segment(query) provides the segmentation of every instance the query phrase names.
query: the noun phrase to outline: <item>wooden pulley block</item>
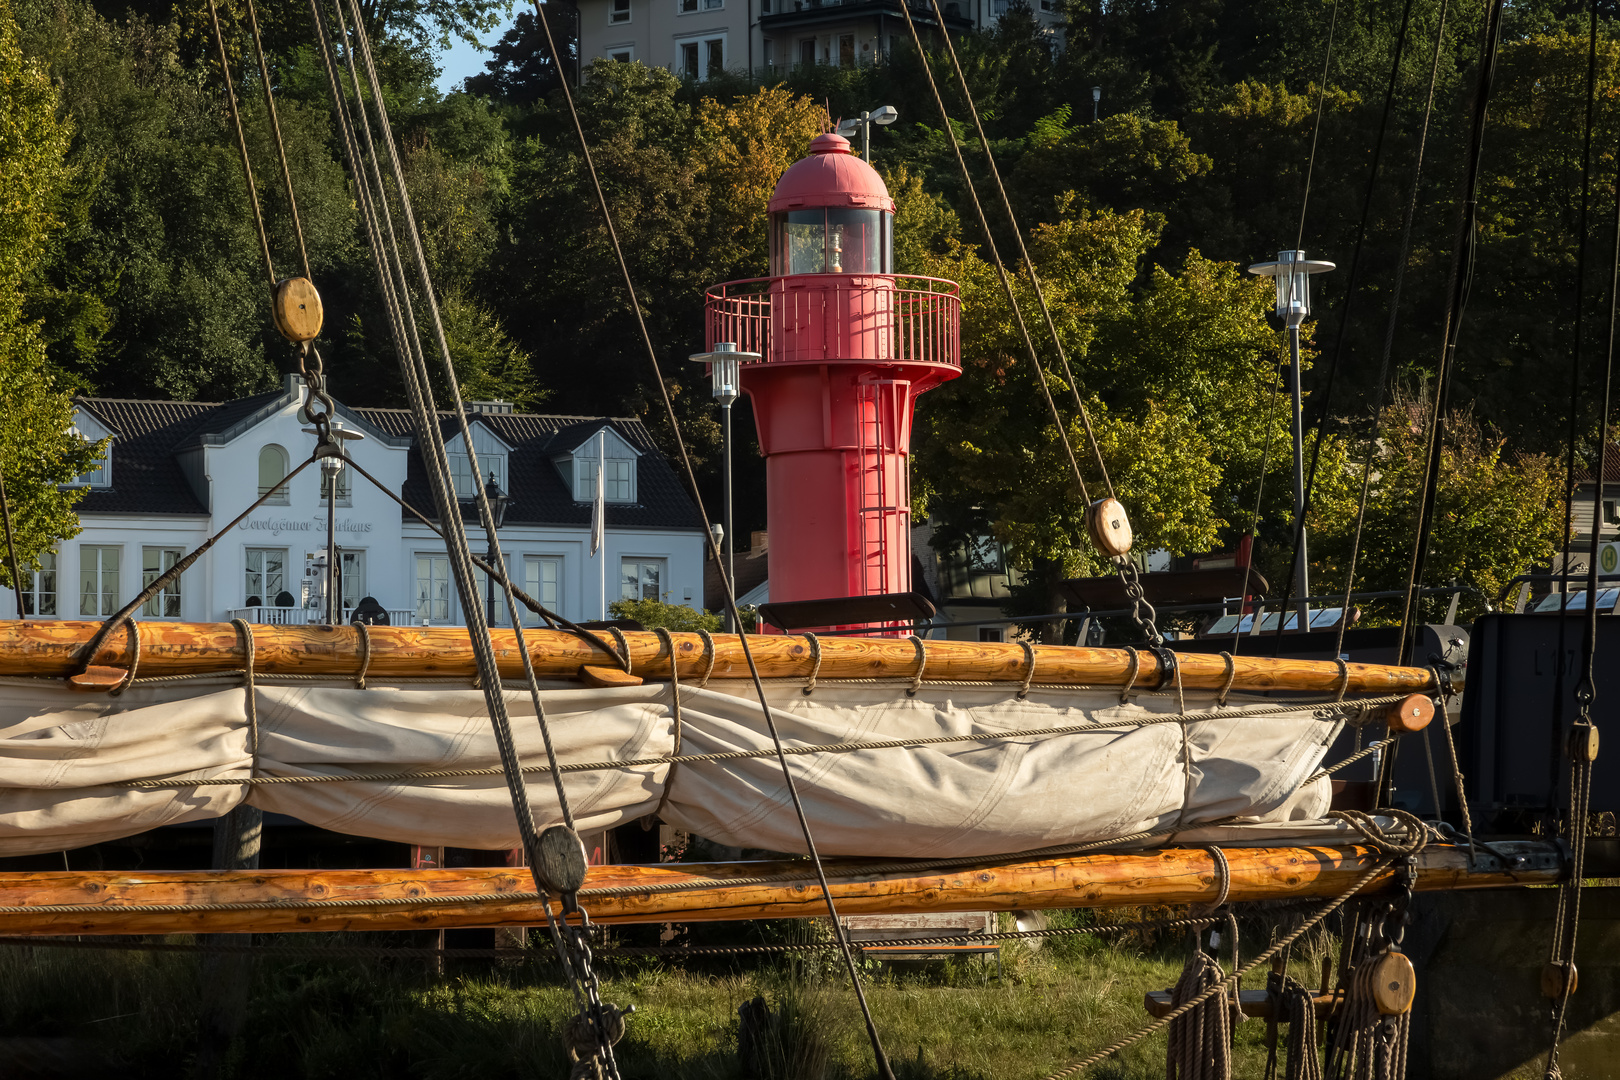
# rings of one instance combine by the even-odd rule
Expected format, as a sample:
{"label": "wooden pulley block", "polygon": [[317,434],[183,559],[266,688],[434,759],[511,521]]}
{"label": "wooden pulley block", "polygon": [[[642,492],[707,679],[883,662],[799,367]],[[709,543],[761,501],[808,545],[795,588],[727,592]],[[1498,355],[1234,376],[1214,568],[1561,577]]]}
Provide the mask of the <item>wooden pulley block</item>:
{"label": "wooden pulley block", "polygon": [[1594,724],[1575,725],[1570,731],[1568,751],[1572,761],[1594,762],[1598,758],[1600,738],[1598,729]]}
{"label": "wooden pulley block", "polygon": [[313,339],[319,335],[323,322],[323,306],[317,290],[307,278],[291,277],[279,282],[273,291],[272,312],[276,327],[283,336],[296,343],[302,343]]}
{"label": "wooden pulley block", "polygon": [[1384,707],[1380,712],[1379,717],[1387,726],[1392,733],[1414,733],[1425,729],[1434,717],[1435,711],[1433,700],[1424,694],[1414,694],[1397,703]]}
{"label": "wooden pulley block", "polygon": [[1560,1000],[1565,996],[1567,982],[1567,993],[1573,995],[1578,988],[1578,971],[1573,963],[1554,962],[1547,962],[1543,967],[1540,979],[1541,992],[1544,997],[1554,1000]]}
{"label": "wooden pulley block", "polygon": [[1415,997],[1415,971],[1411,962],[1402,952],[1392,950],[1385,953],[1375,961],[1370,980],[1375,1004],[1382,1015],[1401,1015],[1410,1011]]}
{"label": "wooden pulley block", "polygon": [[1111,557],[1124,556],[1132,550],[1133,532],[1124,508],[1116,499],[1110,497],[1094,501],[1087,511],[1087,529],[1094,543],[1100,551]]}
{"label": "wooden pulley block", "polygon": [[551,889],[559,894],[572,895],[582,887],[586,879],[588,863],[584,845],[576,832],[564,825],[554,825],[544,831],[538,840],[536,871],[543,882]]}

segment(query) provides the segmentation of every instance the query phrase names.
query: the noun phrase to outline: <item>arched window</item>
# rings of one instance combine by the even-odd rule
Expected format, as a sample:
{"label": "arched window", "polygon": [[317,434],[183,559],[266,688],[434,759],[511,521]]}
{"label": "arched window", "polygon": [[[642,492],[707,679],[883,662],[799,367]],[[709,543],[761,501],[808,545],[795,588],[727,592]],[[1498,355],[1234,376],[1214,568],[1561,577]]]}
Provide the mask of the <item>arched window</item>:
{"label": "arched window", "polygon": [[[259,483],[258,492],[261,497],[267,494],[280,483],[287,474],[288,468],[288,458],[284,449],[274,444],[263,446],[260,452],[258,462]],[[288,501],[287,489],[283,487],[267,502],[278,505],[286,505]]]}

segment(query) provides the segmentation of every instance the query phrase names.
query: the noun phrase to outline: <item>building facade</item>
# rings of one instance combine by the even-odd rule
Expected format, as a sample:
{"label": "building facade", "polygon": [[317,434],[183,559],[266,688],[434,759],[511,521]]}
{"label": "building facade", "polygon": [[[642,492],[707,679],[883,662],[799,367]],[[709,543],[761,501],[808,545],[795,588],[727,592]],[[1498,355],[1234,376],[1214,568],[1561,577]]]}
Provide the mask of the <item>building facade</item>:
{"label": "building facade", "polygon": [[[579,0],[579,53],[582,67],[599,58],[639,62],[699,81],[726,70],[764,77],[796,67],[823,64],[849,68],[870,66],[888,57],[897,43],[910,41],[901,2],[907,3],[921,33],[938,33],[939,21],[929,0]],[[946,29],[956,34],[991,27],[1007,12],[1010,0],[949,0],[940,4]],[[1062,24],[1054,0],[1029,0],[1037,19],[1057,45]]]}
{"label": "building facade", "polygon": [[[474,484],[493,479],[511,497],[498,537],[513,580],[547,607],[575,621],[602,618],[606,605],[622,597],[702,604],[703,536],[699,514],[639,419],[519,414],[502,403],[475,403],[471,429],[483,479],[475,478],[457,423],[440,418],[458,496],[471,500]],[[282,390],[225,403],[81,399],[76,424],[86,439],[112,438],[109,453],[96,471],[80,478],[88,490],[78,509],[82,532],[42,556],[43,569],[25,575],[24,614],[36,618],[99,619],[116,612],[173,563],[231,522],[308,457],[314,446],[313,430],[300,417],[305,392],[299,376],[287,376]],[[223,536],[172,588],[141,607],[137,619],[298,623],[323,621],[328,512],[339,552],[345,619],[369,597],[394,624],[461,625],[465,620],[442,539],[351,467],[338,474],[335,493],[314,464]],[[335,412],[352,460],[430,521],[437,516],[407,411],[339,406]],[[599,462],[603,463],[606,540],[595,557],[590,552],[591,514]],[[463,504],[471,549],[483,556],[488,540],[469,502]],[[511,623],[502,598],[494,605],[497,625]],[[0,611],[15,616],[16,602],[7,590]]]}

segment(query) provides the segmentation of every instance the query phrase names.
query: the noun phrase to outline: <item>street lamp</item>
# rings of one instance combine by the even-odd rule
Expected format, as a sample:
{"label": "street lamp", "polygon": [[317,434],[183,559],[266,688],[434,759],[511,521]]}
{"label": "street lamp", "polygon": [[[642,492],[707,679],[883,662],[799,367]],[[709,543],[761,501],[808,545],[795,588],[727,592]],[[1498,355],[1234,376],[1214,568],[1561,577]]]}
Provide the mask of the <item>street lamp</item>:
{"label": "street lamp", "polygon": [[851,138],[858,132],[861,137],[861,159],[870,165],[870,124],[886,125],[891,124],[898,118],[897,110],[890,106],[883,106],[874,111],[863,111],[858,118],[841,121],[838,127],[838,134],[846,138]]}
{"label": "street lamp", "polygon": [[[722,416],[723,466],[723,499],[721,533],[716,538],[716,550],[719,555],[721,536],[725,540],[723,573],[735,589],[734,560],[734,534],[732,519],[732,486],[731,463],[732,457],[731,406],[740,394],[740,366],[742,361],[757,361],[762,358],[760,353],[738,352],[734,342],[717,342],[711,352],[690,355],[690,361],[708,364],[711,377],[712,397],[720,403]],[[729,606],[725,613],[725,628],[728,633],[736,631]]]}
{"label": "street lamp", "polygon": [[1276,315],[1287,325],[1290,347],[1290,368],[1289,379],[1292,397],[1292,433],[1294,461],[1294,523],[1299,542],[1294,575],[1301,601],[1299,608],[1299,627],[1302,632],[1308,629],[1309,611],[1305,598],[1310,595],[1305,527],[1302,407],[1299,330],[1301,324],[1310,312],[1309,281],[1311,275],[1334,270],[1333,262],[1307,259],[1303,250],[1279,251],[1276,261],[1251,265],[1250,273],[1273,278],[1276,289]]}
{"label": "street lamp", "polygon": [[1090,89],[1094,107],[1093,116],[1095,122],[1098,118],[1098,113],[1102,91],[1102,86],[1094,86]]}
{"label": "street lamp", "polygon": [[[340,556],[335,538],[335,513],[341,476],[347,453],[343,448],[343,442],[365,439],[362,433],[345,429],[340,421],[332,421],[327,427],[335,442],[325,447],[318,446],[323,489],[327,503],[325,574],[325,617],[328,625],[341,625],[343,612]],[[319,435],[319,428],[313,426],[301,428],[304,433]]]}
{"label": "street lamp", "polygon": [[[496,568],[498,556],[495,531],[502,527],[511,498],[498,483],[492,470],[483,492],[488,502],[493,527],[488,536],[486,560],[490,568]],[[487,591],[488,625],[497,625],[495,593],[495,575],[487,574]]]}

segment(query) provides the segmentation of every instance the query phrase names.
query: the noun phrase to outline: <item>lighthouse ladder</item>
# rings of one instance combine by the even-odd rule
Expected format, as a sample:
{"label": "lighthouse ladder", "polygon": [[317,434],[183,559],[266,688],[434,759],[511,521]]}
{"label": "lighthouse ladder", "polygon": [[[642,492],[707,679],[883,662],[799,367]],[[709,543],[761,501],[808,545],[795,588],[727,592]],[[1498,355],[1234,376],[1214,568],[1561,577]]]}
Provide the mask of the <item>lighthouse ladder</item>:
{"label": "lighthouse ladder", "polygon": [[[909,516],[909,476],[899,461],[900,419],[897,414],[906,397],[910,382],[899,380],[875,380],[861,384],[859,399],[860,408],[857,426],[857,470],[859,474],[858,541],[861,558],[860,595],[876,595],[907,590],[909,580],[896,580],[890,569],[891,547],[903,516]],[[908,579],[907,568],[901,568],[900,578]]]}

